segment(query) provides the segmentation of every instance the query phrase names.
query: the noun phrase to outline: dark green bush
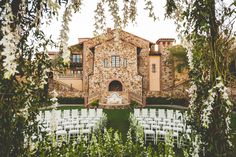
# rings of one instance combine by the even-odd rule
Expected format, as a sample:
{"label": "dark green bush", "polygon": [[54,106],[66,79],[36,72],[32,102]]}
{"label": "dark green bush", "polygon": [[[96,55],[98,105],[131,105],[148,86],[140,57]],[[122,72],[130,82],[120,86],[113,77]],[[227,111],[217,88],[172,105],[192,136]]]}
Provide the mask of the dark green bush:
{"label": "dark green bush", "polygon": [[93,107],[98,107],[99,105],[99,100],[94,100],[90,105]]}
{"label": "dark green bush", "polygon": [[187,106],[188,104],[188,100],[184,98],[178,98],[162,97],[149,97],[146,99],[146,103],[149,105],[156,104],[161,104],[176,105]]}
{"label": "dark green bush", "polygon": [[133,109],[138,107],[139,106],[141,105],[137,102],[133,100],[132,100],[130,104],[130,108],[132,108]]}
{"label": "dark green bush", "polygon": [[82,97],[58,97],[58,103],[61,104],[84,104],[84,98]]}

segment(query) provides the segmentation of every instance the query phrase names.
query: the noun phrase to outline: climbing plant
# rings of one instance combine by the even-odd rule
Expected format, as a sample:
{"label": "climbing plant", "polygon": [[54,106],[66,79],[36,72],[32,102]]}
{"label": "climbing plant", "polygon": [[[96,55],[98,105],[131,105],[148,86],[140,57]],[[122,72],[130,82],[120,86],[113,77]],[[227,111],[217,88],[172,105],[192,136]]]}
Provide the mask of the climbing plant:
{"label": "climbing plant", "polygon": [[[63,67],[69,65],[70,55],[67,42],[69,38],[68,36],[69,30],[69,23],[71,20],[72,13],[80,11],[82,0],[1,0],[0,3],[0,156],[4,156],[8,157],[15,156],[29,156],[31,151],[31,144],[32,137],[37,139],[38,135],[36,116],[40,107],[52,104],[49,96],[48,89],[48,74],[54,70],[62,70]],[[99,18],[95,18],[95,32],[103,29],[105,24],[103,20],[106,16],[103,16],[104,4],[108,7],[114,21],[114,28],[122,28],[122,24],[126,25],[130,22],[134,22],[137,14],[136,4],[136,0],[127,1],[123,0],[124,7],[123,11],[124,18],[120,16],[120,11],[118,0],[111,1],[109,0],[99,0],[95,14]],[[62,17],[62,28],[60,32],[60,42],[56,43],[46,36],[41,25],[50,25],[53,18],[55,17],[59,18],[59,9],[65,10]],[[60,50],[60,54],[55,61],[50,61],[47,47],[51,45],[57,46]],[[145,0],[146,4],[146,8],[149,12],[151,17],[155,17],[151,0]]]}
{"label": "climbing plant", "polygon": [[167,0],[166,10],[167,16],[175,19],[182,37],[184,45],[187,50],[188,63],[190,68],[189,76],[191,81],[191,86],[189,90],[190,99],[189,122],[193,125],[192,146],[192,156],[229,156],[232,149],[232,132],[230,128],[230,119],[232,111],[232,102],[231,102],[227,91],[230,83],[229,62],[230,51],[233,49],[235,41],[235,33],[233,29],[233,25],[235,21],[235,10],[236,5],[235,1],[228,1],[228,2],[212,0],[178,1]]}

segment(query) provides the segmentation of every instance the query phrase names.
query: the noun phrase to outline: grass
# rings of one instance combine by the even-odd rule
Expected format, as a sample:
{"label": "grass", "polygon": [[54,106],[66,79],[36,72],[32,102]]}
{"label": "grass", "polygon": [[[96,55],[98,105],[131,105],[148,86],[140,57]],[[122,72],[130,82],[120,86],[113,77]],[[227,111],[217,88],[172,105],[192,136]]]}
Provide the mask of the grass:
{"label": "grass", "polygon": [[126,140],[126,136],[129,128],[129,123],[128,118],[129,120],[130,110],[128,109],[104,109],[104,111],[107,115],[108,120],[107,125],[108,128],[113,128],[111,129],[119,131],[122,134],[123,140]]}

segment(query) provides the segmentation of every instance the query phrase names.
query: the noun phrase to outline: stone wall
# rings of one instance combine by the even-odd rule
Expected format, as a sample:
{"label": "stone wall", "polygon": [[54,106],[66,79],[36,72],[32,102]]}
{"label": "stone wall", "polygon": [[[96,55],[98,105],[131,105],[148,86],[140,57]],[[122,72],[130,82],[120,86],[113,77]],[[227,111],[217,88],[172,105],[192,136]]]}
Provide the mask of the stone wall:
{"label": "stone wall", "polygon": [[[123,86],[123,92],[118,92],[123,98],[123,103],[125,104],[129,103],[129,92],[133,92],[135,94],[140,96],[140,100],[144,96],[145,96],[148,89],[149,80],[148,79],[148,66],[149,46],[150,42],[146,40],[133,35],[124,31],[120,31],[119,37],[119,41],[114,41],[114,30],[106,34],[100,38],[95,38],[88,40],[84,42],[84,52],[83,52],[85,60],[83,70],[84,68],[84,75],[83,80],[84,86],[84,90],[88,97],[99,94],[100,102],[102,104],[106,104],[107,100],[105,99],[111,94],[108,90],[109,83],[114,80],[117,80],[121,82]],[[111,68],[111,55],[118,55],[121,60],[121,66],[118,68]],[[104,67],[104,59],[108,60],[109,67]],[[123,64],[124,59],[127,59],[127,67],[124,67]],[[140,50],[139,57],[137,54]],[[139,68],[137,64],[140,64]]]}
{"label": "stone wall", "polygon": [[169,88],[174,85],[174,70],[173,63],[171,61],[170,55],[168,51],[167,50],[163,50],[165,51],[161,52],[161,90],[165,90],[165,89]]}
{"label": "stone wall", "polygon": [[[109,92],[108,89],[109,84],[114,80],[120,81],[123,87],[123,91],[117,93],[123,97],[123,104],[128,104],[129,100],[128,99],[128,93],[131,91],[141,96],[142,96],[142,77],[138,75],[137,62],[136,47],[128,43],[120,41],[119,45],[114,46],[114,40],[113,40],[102,43],[101,45],[96,46],[94,54],[94,67],[93,74],[89,78],[89,96],[95,95],[96,93],[100,93],[100,103],[105,105],[107,101],[106,98],[113,92]],[[120,67],[111,67],[111,59],[112,55],[116,55],[120,57]],[[105,58],[108,62],[108,67],[104,67],[104,62]],[[122,64],[125,58],[127,61],[127,65],[126,67]]]}

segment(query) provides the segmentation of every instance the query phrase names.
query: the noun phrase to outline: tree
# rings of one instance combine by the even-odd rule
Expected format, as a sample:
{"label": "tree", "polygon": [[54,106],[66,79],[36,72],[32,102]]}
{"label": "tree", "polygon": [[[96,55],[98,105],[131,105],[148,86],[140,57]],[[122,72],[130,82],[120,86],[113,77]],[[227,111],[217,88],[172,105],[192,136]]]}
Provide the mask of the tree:
{"label": "tree", "polygon": [[230,67],[230,72],[234,78],[235,80],[236,74],[236,46],[230,53],[230,59],[231,57],[230,65],[229,69]]}
{"label": "tree", "polygon": [[176,68],[178,72],[182,72],[185,69],[189,69],[188,65],[187,50],[181,45],[176,45],[168,49],[173,57],[175,62],[177,63]]}
{"label": "tree", "polygon": [[231,138],[230,119],[232,111],[232,104],[228,95],[226,86],[229,85],[230,76],[229,71],[229,53],[235,41],[232,28],[235,21],[235,1],[227,4],[222,1],[209,0],[179,1],[167,0],[167,6],[166,8],[168,16],[175,18],[183,37],[184,44],[187,49],[187,53],[190,69],[189,76],[191,81],[191,85],[189,92],[191,99],[190,99],[189,122],[193,125],[192,134],[192,156],[230,156],[230,151],[232,148]]}
{"label": "tree", "polygon": [[[0,156],[4,156],[8,157],[15,156],[29,156],[31,152],[31,141],[33,136],[36,141],[38,138],[38,123],[36,120],[36,116],[40,107],[52,104],[49,94],[45,88],[48,84],[48,74],[55,69],[60,70],[67,65],[70,59],[70,54],[67,43],[68,39],[69,23],[71,19],[72,12],[77,12],[81,6],[81,0],[6,0],[2,0],[0,3],[0,86]],[[117,0],[112,1],[108,0],[99,0],[95,13],[95,33],[100,30],[104,30],[105,26],[103,7],[107,5],[114,21],[115,28],[122,29],[122,22],[125,27],[130,22],[134,22],[137,13],[136,4],[136,0],[128,1],[124,0],[123,17],[119,17],[119,6]],[[60,32],[60,43],[58,44],[60,49],[60,55],[55,62],[50,61],[47,50],[47,46],[55,44],[50,38],[46,38],[44,33],[41,28],[41,24],[50,24],[52,17],[57,17],[60,8],[64,8],[64,12],[62,22],[62,29]],[[149,16],[154,17],[152,1],[146,0],[146,10],[149,10]]]}

